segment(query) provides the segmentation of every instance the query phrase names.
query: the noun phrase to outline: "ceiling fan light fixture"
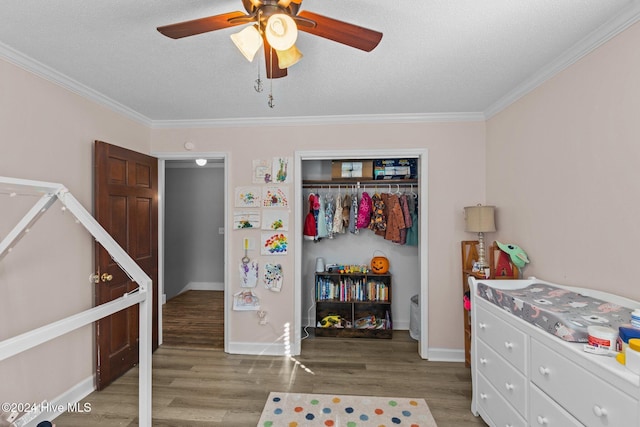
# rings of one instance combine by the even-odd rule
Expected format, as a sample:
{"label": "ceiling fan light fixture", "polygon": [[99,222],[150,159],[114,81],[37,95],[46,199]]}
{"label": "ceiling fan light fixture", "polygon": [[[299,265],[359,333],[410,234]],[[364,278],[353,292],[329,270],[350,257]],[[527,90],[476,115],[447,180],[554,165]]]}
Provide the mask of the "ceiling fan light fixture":
{"label": "ceiling fan light fixture", "polygon": [[255,56],[255,55],[262,45],[262,38],[259,31],[255,25],[251,25],[236,33],[230,35],[231,39],[239,50],[245,57],[248,61],[252,62]]}
{"label": "ceiling fan light fixture", "polygon": [[297,39],[298,28],[295,22],[291,16],[281,13],[277,13],[270,16],[267,21],[265,28],[265,33],[267,40],[272,47],[276,50],[286,51],[294,45]]}
{"label": "ceiling fan light fixture", "polygon": [[278,64],[281,69],[285,69],[290,67],[295,64],[301,59],[302,59],[303,55],[297,48],[295,44],[286,50],[275,50],[278,58]]}

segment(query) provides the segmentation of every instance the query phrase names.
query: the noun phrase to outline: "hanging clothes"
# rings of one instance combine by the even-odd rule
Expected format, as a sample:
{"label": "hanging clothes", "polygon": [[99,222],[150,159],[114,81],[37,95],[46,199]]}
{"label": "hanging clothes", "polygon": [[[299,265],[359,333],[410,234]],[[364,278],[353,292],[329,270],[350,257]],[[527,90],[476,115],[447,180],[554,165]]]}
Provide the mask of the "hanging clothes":
{"label": "hanging clothes", "polygon": [[343,220],[343,215],[342,198],[340,194],[336,198],[336,202],[334,216],[333,221],[332,230],[334,234],[343,234],[345,231]]}
{"label": "hanging clothes", "polygon": [[386,235],[386,231],[388,226],[389,208],[389,193],[383,193],[379,195],[382,202],[383,218],[382,224],[378,225],[377,229],[375,230],[375,234],[384,238]]}
{"label": "hanging clothes", "polygon": [[416,195],[408,195],[409,208],[412,221],[411,227],[407,229],[406,244],[408,246],[418,246],[419,241],[418,218],[418,199]]}
{"label": "hanging clothes", "polygon": [[357,227],[358,205],[358,199],[357,194],[351,198],[351,205],[349,223],[349,232],[353,234],[358,234],[359,232]]}
{"label": "hanging clothes", "polygon": [[351,212],[351,205],[352,203],[350,194],[345,194],[344,199],[342,204],[343,208],[343,226],[345,230],[349,229],[350,220],[351,216],[350,210]]}
{"label": "hanging clothes", "polygon": [[371,220],[372,204],[371,198],[365,190],[362,194],[358,210],[357,221],[357,228],[359,229],[368,228]]}
{"label": "hanging clothes", "polygon": [[325,214],[324,219],[327,232],[327,236],[330,240],[334,238],[333,226],[334,210],[334,202],[333,195],[329,192],[324,196],[325,202]]}
{"label": "hanging clothes", "polygon": [[369,228],[374,231],[382,231],[386,230],[386,213],[385,204],[380,194],[376,192],[372,197],[372,213]]}
{"label": "hanging clothes", "polygon": [[309,196],[309,210],[306,216],[303,231],[303,238],[306,240],[316,240],[317,233],[316,222],[316,214],[314,214],[314,208],[316,203],[315,198],[316,197],[312,192]]}
{"label": "hanging clothes", "polygon": [[400,229],[400,238],[398,243],[402,245],[406,244],[407,229],[411,227],[411,218],[409,210],[407,197],[406,194],[401,194],[399,198],[401,208],[404,222],[404,228]]}
{"label": "hanging clothes", "polygon": [[326,218],[326,207],[324,198],[319,195],[317,197],[319,205],[317,217],[317,238],[319,239],[328,237],[328,233],[326,221],[325,216]]}
{"label": "hanging clothes", "polygon": [[405,228],[404,218],[398,196],[395,194],[388,194],[388,217],[387,227],[385,235],[385,239],[396,243],[400,243],[400,230]]}

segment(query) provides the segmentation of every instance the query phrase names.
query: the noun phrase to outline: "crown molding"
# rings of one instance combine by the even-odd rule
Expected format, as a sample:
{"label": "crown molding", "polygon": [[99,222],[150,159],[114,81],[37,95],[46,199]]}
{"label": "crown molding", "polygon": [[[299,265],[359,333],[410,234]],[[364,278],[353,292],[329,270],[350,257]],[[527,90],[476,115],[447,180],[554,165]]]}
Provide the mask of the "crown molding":
{"label": "crown molding", "polygon": [[546,66],[528,80],[521,84],[501,98],[484,111],[484,115],[487,120],[500,112],[548,80],[573,64],[640,20],[640,0],[633,0],[631,4],[625,11],[608,21],[562,54],[554,61]]}
{"label": "crown molding", "polygon": [[413,114],[397,114],[322,116],[279,117],[275,118],[243,118],[200,120],[166,120],[152,121],[151,128],[156,129],[229,127],[276,126],[295,126],[345,124],[388,123],[414,123],[437,122],[466,122],[485,121],[485,115],[480,112],[470,112],[466,113],[435,113]]}
{"label": "crown molding", "polygon": [[5,44],[0,43],[0,58],[5,60],[42,78],[58,85],[72,92],[95,102],[98,104],[148,127],[151,127],[152,121],[145,116],[117,102],[95,90],[79,82],[30,57],[25,55]]}

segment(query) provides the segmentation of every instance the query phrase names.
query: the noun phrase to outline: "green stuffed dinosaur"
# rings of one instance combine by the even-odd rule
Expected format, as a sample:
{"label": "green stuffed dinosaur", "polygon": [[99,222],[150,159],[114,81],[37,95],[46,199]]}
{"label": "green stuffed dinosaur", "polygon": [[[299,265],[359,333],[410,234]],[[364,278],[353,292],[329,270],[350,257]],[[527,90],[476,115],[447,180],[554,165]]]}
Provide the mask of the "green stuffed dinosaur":
{"label": "green stuffed dinosaur", "polygon": [[504,244],[500,242],[496,241],[496,243],[501,250],[509,255],[512,263],[521,270],[529,260],[526,253],[519,246],[512,244]]}

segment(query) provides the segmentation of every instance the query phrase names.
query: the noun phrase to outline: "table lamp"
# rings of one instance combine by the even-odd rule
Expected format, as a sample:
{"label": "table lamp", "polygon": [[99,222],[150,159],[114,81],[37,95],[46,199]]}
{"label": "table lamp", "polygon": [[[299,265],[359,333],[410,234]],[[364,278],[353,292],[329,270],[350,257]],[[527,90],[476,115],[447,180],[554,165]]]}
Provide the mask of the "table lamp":
{"label": "table lamp", "polygon": [[484,238],[483,232],[495,232],[496,230],[494,216],[495,206],[484,206],[480,204],[476,206],[464,207],[465,215],[465,231],[478,233],[478,267],[483,270],[489,266],[485,259]]}

